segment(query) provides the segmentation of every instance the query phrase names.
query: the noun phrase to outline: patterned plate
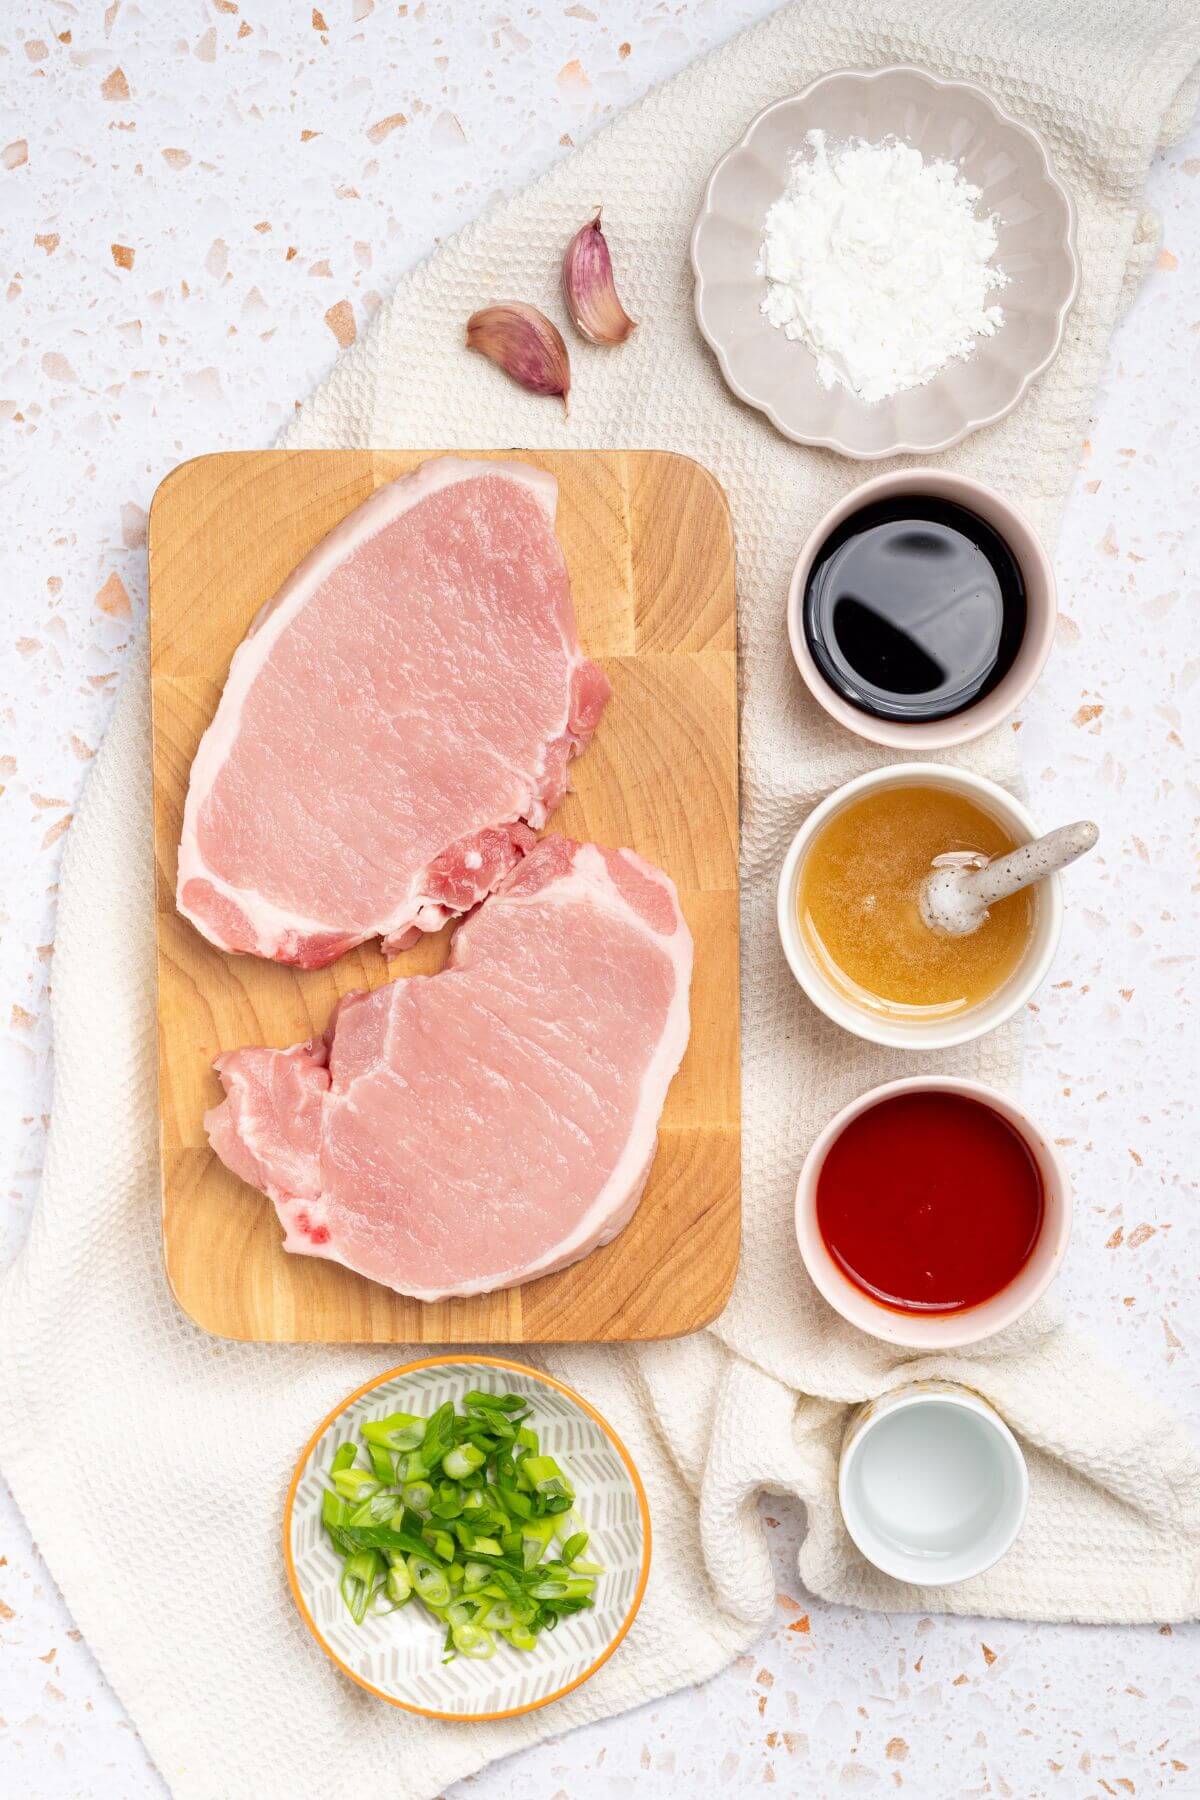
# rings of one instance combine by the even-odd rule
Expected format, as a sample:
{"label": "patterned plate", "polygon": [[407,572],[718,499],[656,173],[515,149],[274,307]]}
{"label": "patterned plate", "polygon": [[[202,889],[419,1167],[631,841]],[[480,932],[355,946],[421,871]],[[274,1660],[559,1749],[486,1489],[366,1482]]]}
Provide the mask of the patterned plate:
{"label": "patterned plate", "polygon": [[[284,1508],[284,1552],[289,1584],[303,1620],[331,1659],[358,1684],[395,1706],[427,1716],[461,1721],[504,1718],[536,1709],[580,1686],[612,1655],[631,1626],[644,1594],[650,1562],[650,1519],[643,1485],[627,1451],[601,1416],[580,1395],[537,1370],[499,1358],[465,1355],[448,1360],[428,1359],[393,1369],[355,1391],[325,1418],[299,1458]],[[533,1407],[531,1421],[546,1452],[560,1460],[576,1486],[578,1512],[591,1535],[588,1556],[604,1565],[593,1609],[565,1618],[553,1632],[542,1633],[533,1652],[520,1652],[501,1640],[492,1659],[443,1661],[443,1631],[417,1603],[355,1625],[340,1596],[341,1560],[327,1540],[320,1517],[326,1470],[339,1445],[358,1436],[362,1423],[398,1410],[429,1414],[449,1399],[458,1404],[471,1388],[528,1395]]]}

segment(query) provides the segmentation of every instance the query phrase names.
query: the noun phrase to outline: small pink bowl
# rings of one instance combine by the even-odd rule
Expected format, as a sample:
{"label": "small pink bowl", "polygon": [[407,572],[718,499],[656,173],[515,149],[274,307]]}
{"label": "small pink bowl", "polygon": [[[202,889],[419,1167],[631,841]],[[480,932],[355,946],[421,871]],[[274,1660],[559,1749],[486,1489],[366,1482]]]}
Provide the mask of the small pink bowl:
{"label": "small pink bowl", "polygon": [[[1072,1201],[1067,1175],[1053,1148],[1030,1119],[1003,1094],[981,1083],[948,1076],[924,1076],[898,1080],[875,1088],[848,1105],[831,1120],[810,1149],[799,1178],[795,1211],[796,1234],[802,1258],[814,1285],[834,1309],[853,1326],[884,1342],[920,1350],[946,1350],[978,1343],[1017,1321],[1047,1289],[1063,1261],[1070,1236]],[[816,1198],[819,1175],[829,1149],[851,1120],[885,1099],[917,1091],[942,1091],[977,1099],[1000,1115],[1022,1136],[1038,1164],[1044,1187],[1044,1213],[1041,1231],[1030,1258],[1014,1280],[997,1295],[975,1307],[954,1313],[911,1314],[896,1312],[871,1299],[844,1274],[827,1250],[817,1223]]]}
{"label": "small pink bowl", "polygon": [[[1037,682],[1052,645],[1057,617],[1056,586],[1052,563],[1035,531],[1019,510],[995,490],[969,478],[933,467],[880,475],[853,489],[821,520],[805,542],[791,578],[787,604],[787,627],[794,660],[812,695],[832,718],[870,742],[915,753],[935,748],[951,748],[983,735],[1013,713]],[[827,683],[810,652],[804,629],[803,614],[806,584],[816,557],[832,532],[850,515],[874,503],[910,492],[958,504],[984,520],[1006,542],[1021,568],[1026,590],[1027,618],[1023,640],[1011,670],[991,692],[973,705],[949,717],[924,723],[879,719],[848,702]]]}

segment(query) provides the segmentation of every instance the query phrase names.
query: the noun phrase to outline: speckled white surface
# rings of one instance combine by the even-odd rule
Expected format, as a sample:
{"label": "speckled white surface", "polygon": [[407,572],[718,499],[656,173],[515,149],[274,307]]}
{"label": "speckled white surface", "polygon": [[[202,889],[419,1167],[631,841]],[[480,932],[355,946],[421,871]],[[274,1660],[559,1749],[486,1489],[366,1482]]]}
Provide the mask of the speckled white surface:
{"label": "speckled white surface", "polygon": [[[514,188],[654,83],[767,10],[771,0],[613,0],[510,8],[452,0],[331,0],[318,12],[291,0],[172,0],[170,5],[11,0],[0,20],[0,424],[6,521],[5,636],[0,678],[4,906],[0,956],[3,1166],[0,1256],[17,1252],[34,1202],[52,1074],[46,999],[60,840],[107,716],[131,632],[145,610],[145,512],[158,479],[197,451],[266,444],[399,274],[496,194]],[[1046,824],[1093,815],[1104,833],[1100,849],[1070,874],[1066,934],[1055,971],[1031,1012],[1025,1097],[1062,1146],[1085,1197],[1063,1281],[1068,1299],[1119,1360],[1195,1420],[1200,1410],[1194,1351],[1200,1231],[1194,1091],[1200,1036],[1195,1002],[1200,690],[1195,556],[1200,433],[1200,131],[1157,162],[1150,190],[1165,225],[1160,263],[1119,332],[1058,552],[1064,618],[1049,669],[1018,727],[1033,807]],[[458,1791],[498,1799],[739,1792],[766,1783],[787,1792],[1013,1796],[1200,1795],[1199,1629],[1094,1630],[852,1613],[808,1602],[793,1574],[799,1518],[777,1513],[778,1623],[752,1654],[706,1687],[500,1764]],[[166,1792],[68,1616],[17,1512],[0,1491],[0,1793],[133,1799]]]}

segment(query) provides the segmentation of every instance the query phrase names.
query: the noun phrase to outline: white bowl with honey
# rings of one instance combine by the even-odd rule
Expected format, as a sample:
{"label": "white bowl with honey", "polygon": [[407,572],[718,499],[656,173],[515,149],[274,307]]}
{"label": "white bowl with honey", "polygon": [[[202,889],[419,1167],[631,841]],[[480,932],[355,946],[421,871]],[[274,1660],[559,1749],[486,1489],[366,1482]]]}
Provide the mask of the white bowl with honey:
{"label": "white bowl with honey", "polygon": [[933,930],[923,916],[920,896],[937,858],[997,858],[1038,836],[1038,828],[1027,810],[999,785],[967,771],[931,763],[904,763],[872,771],[838,788],[814,809],[792,842],[781,871],[776,909],[781,942],[792,972],[813,1003],[838,1025],[865,1039],[897,1048],[938,1049],[965,1043],[995,1028],[1021,1010],[1048,972],[1061,934],[1062,900],[1058,875],[992,904],[979,928],[962,937]]}

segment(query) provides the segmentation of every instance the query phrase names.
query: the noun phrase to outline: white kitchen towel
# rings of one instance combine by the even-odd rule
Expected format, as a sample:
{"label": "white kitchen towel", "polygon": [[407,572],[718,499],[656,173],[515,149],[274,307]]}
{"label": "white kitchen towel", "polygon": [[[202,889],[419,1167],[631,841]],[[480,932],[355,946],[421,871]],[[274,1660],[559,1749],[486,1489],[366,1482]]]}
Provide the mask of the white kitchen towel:
{"label": "white kitchen towel", "polygon": [[[737,532],[742,670],[744,1123],[744,1256],[733,1301],[712,1331],[661,1347],[558,1349],[541,1359],[611,1417],[642,1468],[657,1529],[646,1604],[622,1651],[590,1683],[548,1711],[500,1724],[453,1728],[392,1712],[344,1681],[305,1635],[285,1590],[277,1534],[285,1479],[314,1421],[347,1390],[400,1357],[381,1348],[269,1348],[215,1341],[179,1314],[162,1279],[155,1110],[148,701],[145,650],[135,658],[66,849],[53,975],[57,1082],[44,1185],[27,1248],[2,1291],[0,1445],[5,1471],[81,1627],[178,1796],[296,1800],[363,1788],[420,1800],[499,1755],[711,1674],[769,1620],[773,1585],[754,1498],[763,1488],[797,1495],[808,1511],[799,1574],[816,1594],[869,1606],[1092,1620],[1168,1620],[1200,1610],[1200,1464],[1193,1444],[1147,1395],[1133,1392],[1048,1308],[979,1351],[923,1360],[897,1355],[843,1327],[806,1286],[788,1223],[795,1174],[808,1143],[832,1110],[876,1081],[919,1065],[1012,1080],[1019,1060],[1012,1031],[939,1058],[901,1060],[832,1029],[799,999],[774,942],[771,889],[786,840],[820,794],[880,758],[805,703],[787,654],[781,607],[791,557],[814,519],[864,471],[786,442],[727,394],[691,320],[687,237],[709,167],[760,107],[831,68],[905,60],[984,83],[1045,134],[1078,203],[1083,285],[1060,358],[1014,415],[945,459],[1013,494],[1052,539],[1112,322],[1153,244],[1137,203],[1153,147],[1186,119],[1200,53],[1200,16],[1190,0],[814,0],[776,15],[668,84],[521,196],[492,212],[409,277],[286,434],[290,446],[671,446],[707,462],[727,487]],[[1028,1525],[1015,1551],[990,1574],[948,1591],[901,1588],[863,1565],[838,1523],[833,1470],[846,1408],[920,1371],[964,1380],[991,1397],[1023,1437],[1033,1476]],[[558,315],[557,268],[564,242],[601,202],[638,332],[619,352],[573,343],[572,413],[524,395],[461,345],[464,318],[488,298],[523,297]],[[1009,753],[998,740],[979,759],[1010,778]]]}

